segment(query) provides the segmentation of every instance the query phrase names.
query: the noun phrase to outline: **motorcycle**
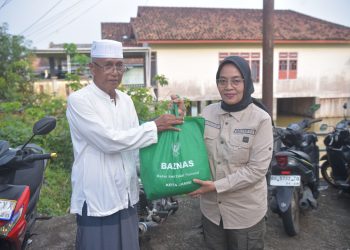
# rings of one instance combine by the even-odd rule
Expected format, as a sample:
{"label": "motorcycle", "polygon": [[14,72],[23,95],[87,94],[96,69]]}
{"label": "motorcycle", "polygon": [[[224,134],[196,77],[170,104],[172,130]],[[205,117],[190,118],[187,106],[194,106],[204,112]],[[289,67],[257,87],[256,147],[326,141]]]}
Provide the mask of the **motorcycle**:
{"label": "motorcycle", "polygon": [[[344,110],[344,119],[337,123],[332,132],[328,133],[324,140],[324,143],[326,147],[326,154],[322,156],[320,160],[324,161],[321,166],[321,173],[323,178],[332,186],[340,190],[340,192],[345,192],[350,193],[350,120],[346,119],[345,112],[347,108],[346,102],[343,106]],[[326,124],[322,124],[320,128],[321,131],[325,131],[328,127],[332,127]]]}
{"label": "motorcycle", "polygon": [[45,117],[34,124],[33,129],[33,134],[29,140],[22,146],[15,148],[10,148],[9,142],[0,140],[0,249],[25,249],[30,241],[31,231],[37,218],[37,206],[43,181],[44,175],[48,160],[56,157],[56,153],[45,153],[41,147],[35,144],[29,144],[35,135],[45,135],[52,131],[56,125],[56,119],[52,117]]}
{"label": "motorcycle", "polygon": [[319,177],[318,173],[319,169],[318,161],[319,157],[319,147],[316,145],[317,137],[315,133],[305,131],[314,123],[321,121],[321,119],[309,120],[311,119],[305,119],[297,123],[291,123],[285,129],[281,128],[274,128],[275,140],[275,144],[281,144],[274,156],[271,165],[269,180],[270,200],[269,204],[272,212],[279,214],[282,219],[283,225],[286,232],[289,236],[294,236],[299,233],[299,226],[300,212],[317,207]]}
{"label": "motorcycle", "polygon": [[155,200],[148,199],[144,190],[141,180],[139,179],[140,186],[139,201],[137,205],[137,209],[139,218],[139,231],[140,235],[144,235],[147,232],[152,228],[157,226],[165,222],[169,215],[173,214],[177,211],[179,206],[177,200],[173,197],[166,197]]}

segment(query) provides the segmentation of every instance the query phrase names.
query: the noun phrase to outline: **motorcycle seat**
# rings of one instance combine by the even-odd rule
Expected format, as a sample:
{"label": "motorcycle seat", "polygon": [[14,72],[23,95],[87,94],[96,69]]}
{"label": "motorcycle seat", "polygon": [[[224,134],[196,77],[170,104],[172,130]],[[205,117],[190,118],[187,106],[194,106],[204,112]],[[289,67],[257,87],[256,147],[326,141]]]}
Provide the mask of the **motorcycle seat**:
{"label": "motorcycle seat", "polygon": [[16,155],[17,151],[12,149],[7,148],[7,150],[3,150],[0,155],[0,167],[4,166],[16,157]]}
{"label": "motorcycle seat", "polygon": [[311,159],[309,155],[301,151],[290,149],[291,150],[287,150],[298,156],[309,162],[311,162]]}
{"label": "motorcycle seat", "polygon": [[1,140],[0,141],[0,156],[4,154],[9,148],[9,143],[7,141]]}

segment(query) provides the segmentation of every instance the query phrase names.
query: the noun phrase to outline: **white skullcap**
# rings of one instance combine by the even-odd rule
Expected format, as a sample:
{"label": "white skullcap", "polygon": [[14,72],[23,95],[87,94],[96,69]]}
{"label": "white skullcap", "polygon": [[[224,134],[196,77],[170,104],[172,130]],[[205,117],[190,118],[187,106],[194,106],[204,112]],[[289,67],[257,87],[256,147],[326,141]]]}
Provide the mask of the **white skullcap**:
{"label": "white skullcap", "polygon": [[123,58],[123,54],[122,43],[117,41],[105,39],[101,40],[93,41],[91,49],[91,58],[116,58],[120,59]]}

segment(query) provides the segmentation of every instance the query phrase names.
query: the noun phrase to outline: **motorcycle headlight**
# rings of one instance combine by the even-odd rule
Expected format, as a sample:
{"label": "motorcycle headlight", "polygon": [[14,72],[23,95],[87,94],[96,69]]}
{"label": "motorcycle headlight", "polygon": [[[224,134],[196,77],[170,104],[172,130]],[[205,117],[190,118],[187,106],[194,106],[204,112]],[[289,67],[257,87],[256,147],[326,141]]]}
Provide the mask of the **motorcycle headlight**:
{"label": "motorcycle headlight", "polygon": [[19,212],[14,213],[14,214],[11,219],[2,226],[0,228],[0,235],[4,237],[6,237],[8,234],[16,224],[20,218],[22,214],[23,210],[23,206],[17,211]]}

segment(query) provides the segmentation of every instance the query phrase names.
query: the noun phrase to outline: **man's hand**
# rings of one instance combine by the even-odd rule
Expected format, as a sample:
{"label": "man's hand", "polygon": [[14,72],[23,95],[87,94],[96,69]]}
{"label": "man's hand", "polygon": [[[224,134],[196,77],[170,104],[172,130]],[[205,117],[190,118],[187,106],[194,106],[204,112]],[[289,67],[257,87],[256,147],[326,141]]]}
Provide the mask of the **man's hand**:
{"label": "man's hand", "polygon": [[163,115],[153,121],[156,123],[156,124],[158,132],[166,130],[174,130],[178,131],[181,129],[172,126],[174,125],[178,125],[183,123],[183,118],[181,117],[176,117],[175,115],[169,114],[165,114]]}
{"label": "man's hand", "polygon": [[198,184],[202,186],[198,189],[188,194],[189,195],[193,197],[198,197],[202,194],[204,194],[210,192],[216,191],[216,188],[213,181],[204,181],[197,179],[193,179],[193,182]]}

